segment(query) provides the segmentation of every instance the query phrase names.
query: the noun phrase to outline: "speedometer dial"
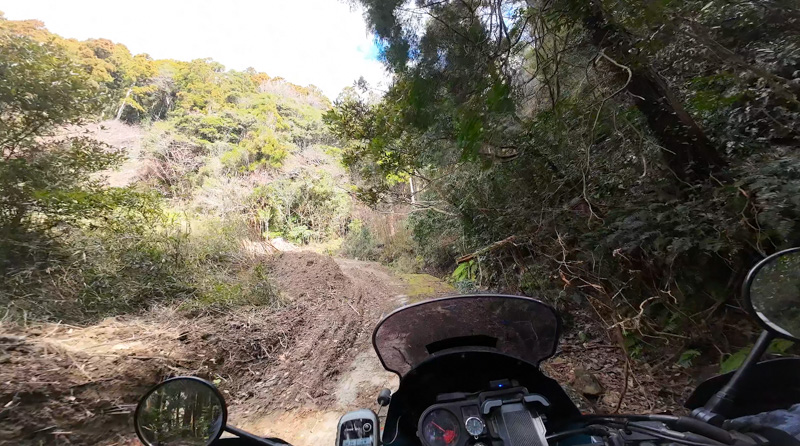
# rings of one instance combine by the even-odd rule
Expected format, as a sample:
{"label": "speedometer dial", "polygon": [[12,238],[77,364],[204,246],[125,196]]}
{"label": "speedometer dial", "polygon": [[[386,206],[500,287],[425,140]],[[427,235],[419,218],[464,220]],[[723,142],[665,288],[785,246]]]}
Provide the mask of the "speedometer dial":
{"label": "speedometer dial", "polygon": [[449,411],[442,409],[435,409],[427,414],[422,424],[422,433],[424,441],[427,446],[454,446],[458,443],[460,430],[460,424],[457,418]]}

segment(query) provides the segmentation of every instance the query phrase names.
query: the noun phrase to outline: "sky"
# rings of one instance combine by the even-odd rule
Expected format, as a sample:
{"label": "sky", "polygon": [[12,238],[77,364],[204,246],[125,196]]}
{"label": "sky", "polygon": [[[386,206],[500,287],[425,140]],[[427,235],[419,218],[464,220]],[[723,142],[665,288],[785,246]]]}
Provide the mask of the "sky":
{"label": "sky", "polygon": [[250,67],[274,77],[280,76],[298,85],[317,85],[330,99],[335,99],[339,92],[362,76],[375,88],[385,87],[389,77],[377,59],[378,50],[360,12],[340,0],[141,0],[131,2],[109,0],[0,0],[0,9],[9,20],[36,19],[42,21],[50,31],[64,37],[82,40],[89,38],[104,38],[126,45],[134,54],[146,53],[155,59],[189,60],[210,57],[231,69],[241,70]]}

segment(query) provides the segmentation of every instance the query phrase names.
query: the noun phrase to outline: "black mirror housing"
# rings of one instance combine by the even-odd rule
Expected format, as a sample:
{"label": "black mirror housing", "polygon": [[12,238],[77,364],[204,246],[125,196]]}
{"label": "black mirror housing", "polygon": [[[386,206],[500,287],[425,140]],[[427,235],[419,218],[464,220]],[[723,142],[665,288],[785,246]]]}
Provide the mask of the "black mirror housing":
{"label": "black mirror housing", "polygon": [[146,393],[137,406],[134,416],[134,425],[136,433],[142,443],[148,446],[162,446],[191,444],[209,446],[219,439],[227,423],[227,408],[223,396],[214,385],[200,378],[194,377],[175,377],[158,384]]}
{"label": "black mirror housing", "polygon": [[763,328],[778,337],[800,342],[800,246],[778,252],[762,260],[751,269],[743,285],[742,292],[747,310],[760,324]]}

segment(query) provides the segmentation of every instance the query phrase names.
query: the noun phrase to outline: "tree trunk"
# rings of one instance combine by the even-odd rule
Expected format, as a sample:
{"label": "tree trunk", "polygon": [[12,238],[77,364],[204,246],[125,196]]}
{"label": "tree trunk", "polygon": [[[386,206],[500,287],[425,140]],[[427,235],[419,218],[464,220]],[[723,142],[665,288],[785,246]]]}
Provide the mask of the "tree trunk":
{"label": "tree trunk", "polygon": [[595,46],[620,64],[630,69],[630,78],[626,69],[614,66],[618,74],[627,84],[626,89],[635,99],[637,107],[646,118],[650,128],[662,146],[662,155],[666,164],[681,181],[701,180],[725,164],[715,147],[671,91],[662,77],[644,61],[636,59],[636,51],[633,47],[633,38],[623,29],[608,20],[598,0],[591,0],[584,18],[584,24]]}
{"label": "tree trunk", "polygon": [[187,397],[182,399],[180,405],[184,407],[183,420],[180,426],[182,429],[192,425],[192,421],[194,413],[196,400],[197,395],[195,394],[193,399],[195,400],[190,403],[189,400],[192,395],[187,393]]}
{"label": "tree trunk", "polygon": [[119,121],[120,120],[128,98],[132,92],[132,88],[129,88],[123,101],[119,108],[116,116],[116,120]]}
{"label": "tree trunk", "polygon": [[413,175],[412,174],[409,178],[410,193],[410,197],[411,203],[412,205],[416,203],[416,192]]}

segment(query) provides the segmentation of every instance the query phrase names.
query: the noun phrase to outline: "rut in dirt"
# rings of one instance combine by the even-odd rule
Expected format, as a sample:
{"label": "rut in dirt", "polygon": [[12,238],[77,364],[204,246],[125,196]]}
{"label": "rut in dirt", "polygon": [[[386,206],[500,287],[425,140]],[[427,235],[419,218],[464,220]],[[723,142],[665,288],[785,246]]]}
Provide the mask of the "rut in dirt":
{"label": "rut in dirt", "polygon": [[[131,422],[133,408],[146,389],[166,378],[179,375],[197,375],[218,384],[229,405],[231,423],[254,433],[281,437],[297,446],[333,443],[338,416],[352,409],[374,407],[374,399],[383,386],[396,391],[397,377],[383,369],[370,343],[372,330],[383,315],[410,301],[455,292],[444,284],[416,287],[377,263],[335,258],[298,250],[264,258],[270,276],[281,291],[283,304],[278,308],[252,307],[195,316],[172,308],[157,308],[141,316],[112,318],[90,327],[76,327],[63,324],[42,324],[34,326],[0,325],[0,445],[80,444],[118,445],[137,444]],[[584,394],[582,378],[593,376],[603,395],[587,404],[590,409],[612,410],[621,403],[622,410],[675,407],[675,396],[656,394],[646,390],[666,386],[644,381],[643,373],[625,372],[625,358],[611,346],[596,341],[582,342],[574,332],[566,333],[559,356],[542,365],[546,372],[563,384],[572,383]],[[601,329],[586,315],[575,312],[573,324],[585,332],[593,329],[592,339],[602,340]]]}
{"label": "rut in dirt", "polygon": [[[269,377],[251,384],[254,394],[270,395],[269,408],[291,409],[311,404],[319,411],[337,405],[337,386],[339,379],[357,355],[372,348],[369,341],[372,329],[383,313],[397,306],[398,284],[392,281],[391,276],[376,266],[366,269],[361,265],[342,261],[345,271],[333,258],[306,251],[282,253],[269,261],[270,275],[291,303],[276,312],[275,323],[290,330],[287,344],[271,366],[274,370]],[[274,391],[277,385],[281,392]]]}
{"label": "rut in dirt", "polygon": [[305,343],[297,343],[297,350],[287,350],[285,361],[298,364],[297,373],[284,372],[284,381],[289,387],[289,393],[268,404],[260,398],[280,391],[268,382],[252,384],[262,394],[237,404],[231,411],[232,420],[246,430],[280,437],[296,446],[305,446],[334,443],[338,418],[345,412],[363,407],[373,407],[375,398],[381,388],[397,389],[398,376],[384,370],[371,346],[371,332],[382,316],[407,302],[406,285],[386,268],[371,262],[326,257],[307,252],[291,252],[274,259],[271,275],[302,312],[311,316],[300,329]]}
{"label": "rut in dirt", "polygon": [[[187,314],[172,308],[159,308],[139,316],[111,318],[93,326],[81,327],[59,324],[19,325],[8,323],[0,324],[0,444],[137,444],[131,422],[133,408],[146,389],[173,375],[196,375],[213,381],[221,388],[230,407],[232,421],[246,425],[259,422],[272,413],[295,413],[299,411],[335,411],[368,405],[382,386],[391,385],[394,375],[383,372],[369,342],[371,331],[382,314],[403,303],[398,298],[401,285],[383,266],[341,259],[342,268],[332,257],[300,251],[265,257],[264,262],[282,294],[283,303],[279,308],[251,307],[200,315]],[[282,429],[279,425],[256,430],[266,435]]]}

